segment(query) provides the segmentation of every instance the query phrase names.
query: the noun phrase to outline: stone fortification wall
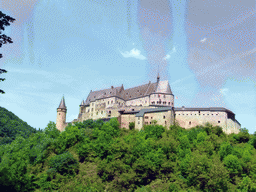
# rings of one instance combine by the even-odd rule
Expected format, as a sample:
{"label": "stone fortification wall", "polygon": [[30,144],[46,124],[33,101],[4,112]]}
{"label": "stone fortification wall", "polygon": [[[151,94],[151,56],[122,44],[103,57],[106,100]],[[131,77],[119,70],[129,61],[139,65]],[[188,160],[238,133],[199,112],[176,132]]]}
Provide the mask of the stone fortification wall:
{"label": "stone fortification wall", "polygon": [[226,112],[219,112],[201,111],[187,111],[183,110],[185,111],[176,111],[175,114],[175,118],[179,125],[187,129],[199,125],[203,125],[207,122],[211,123],[212,125],[217,126],[217,125],[222,127],[225,128],[227,123],[227,116]]}

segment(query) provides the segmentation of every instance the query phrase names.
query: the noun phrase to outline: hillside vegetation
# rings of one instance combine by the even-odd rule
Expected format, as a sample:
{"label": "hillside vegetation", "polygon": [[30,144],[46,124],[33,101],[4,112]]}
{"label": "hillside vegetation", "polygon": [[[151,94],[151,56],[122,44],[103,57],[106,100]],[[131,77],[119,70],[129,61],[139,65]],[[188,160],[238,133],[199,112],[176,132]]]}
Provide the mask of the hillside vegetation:
{"label": "hillside vegetation", "polygon": [[14,114],[6,109],[2,107],[0,107],[0,145],[3,144],[7,144],[12,142],[17,136],[17,135],[21,135],[22,137],[27,138],[33,133],[35,133],[39,131],[29,125]]}
{"label": "hillside vegetation", "polygon": [[135,130],[130,126],[131,130],[119,129],[118,119],[114,118],[108,122],[87,120],[73,125],[69,124],[63,132],[58,131],[54,122],[50,122],[43,132],[34,133],[27,138],[19,135],[12,143],[0,146],[0,185],[1,191],[95,191],[133,191],[137,192],[162,191],[256,191],[256,137],[249,134],[247,129],[242,129],[239,134],[225,135],[220,127],[214,127],[208,124],[204,127],[198,127],[186,130],[176,125],[172,126],[167,130],[158,124],[145,126],[141,131]]}

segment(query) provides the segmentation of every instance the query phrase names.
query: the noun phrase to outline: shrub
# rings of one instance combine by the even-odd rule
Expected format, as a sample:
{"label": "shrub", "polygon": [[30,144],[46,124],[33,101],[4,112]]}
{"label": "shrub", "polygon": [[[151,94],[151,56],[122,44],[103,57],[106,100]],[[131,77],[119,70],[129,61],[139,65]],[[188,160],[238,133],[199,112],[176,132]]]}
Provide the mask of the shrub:
{"label": "shrub", "polygon": [[[68,152],[65,152],[65,153],[58,155],[55,156],[50,159],[49,164],[50,168],[52,168],[51,170],[57,169],[56,170],[56,171],[63,175],[73,175],[78,172],[79,165],[77,160]],[[51,172],[50,170],[47,171]]]}
{"label": "shrub", "polygon": [[219,155],[221,160],[221,161],[227,156],[231,154],[232,154],[233,148],[230,144],[231,143],[224,142],[220,147]]}
{"label": "shrub", "polygon": [[228,155],[225,157],[223,163],[224,161],[224,164],[227,168],[231,174],[237,174],[241,172],[242,170],[242,168],[239,162],[238,157],[235,156],[231,154],[229,155]]}
{"label": "shrub", "polygon": [[47,126],[44,130],[44,132],[52,138],[56,138],[60,135],[60,131],[56,128],[56,124],[54,122],[50,121]]}
{"label": "shrub", "polygon": [[135,128],[135,122],[131,122],[129,125],[129,129],[131,130],[134,130]]}
{"label": "shrub", "polygon": [[146,134],[146,139],[149,138],[157,139],[162,137],[162,134],[165,130],[163,126],[161,125],[146,125],[145,127],[144,125],[144,130]]}

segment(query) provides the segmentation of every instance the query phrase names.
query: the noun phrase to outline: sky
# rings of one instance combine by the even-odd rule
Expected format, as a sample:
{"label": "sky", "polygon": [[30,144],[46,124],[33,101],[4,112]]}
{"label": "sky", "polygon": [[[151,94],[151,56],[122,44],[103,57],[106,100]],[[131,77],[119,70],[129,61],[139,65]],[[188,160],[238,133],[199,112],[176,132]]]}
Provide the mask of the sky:
{"label": "sky", "polygon": [[6,80],[0,83],[0,88],[6,92],[0,96],[0,106],[12,112],[33,127],[44,129],[50,121],[56,122],[57,108],[64,94],[67,110],[67,123],[77,118],[81,101],[87,97],[91,90],[94,91],[123,85],[125,89],[156,81],[157,71],[160,71],[160,80],[168,80],[175,98],[174,107],[224,107],[234,112],[242,128],[247,128],[252,135],[256,130],[256,114],[255,25],[255,0],[242,1],[238,0],[140,0],[101,0],[32,0],[28,1],[16,0],[2,0],[0,4],[0,10],[16,20],[2,32],[11,37],[14,43],[1,46],[0,52],[4,55],[0,60],[0,67],[9,71],[0,76]]}

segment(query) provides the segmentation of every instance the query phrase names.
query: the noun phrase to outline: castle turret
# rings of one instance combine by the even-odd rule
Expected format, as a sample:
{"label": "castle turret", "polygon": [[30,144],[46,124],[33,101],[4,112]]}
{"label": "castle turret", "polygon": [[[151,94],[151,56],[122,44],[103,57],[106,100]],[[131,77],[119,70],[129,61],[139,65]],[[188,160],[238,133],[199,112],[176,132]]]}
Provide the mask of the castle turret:
{"label": "castle turret", "polygon": [[59,106],[57,109],[57,115],[56,126],[58,130],[63,131],[65,129],[66,125],[66,115],[67,109],[65,103],[64,96],[63,96]]}

